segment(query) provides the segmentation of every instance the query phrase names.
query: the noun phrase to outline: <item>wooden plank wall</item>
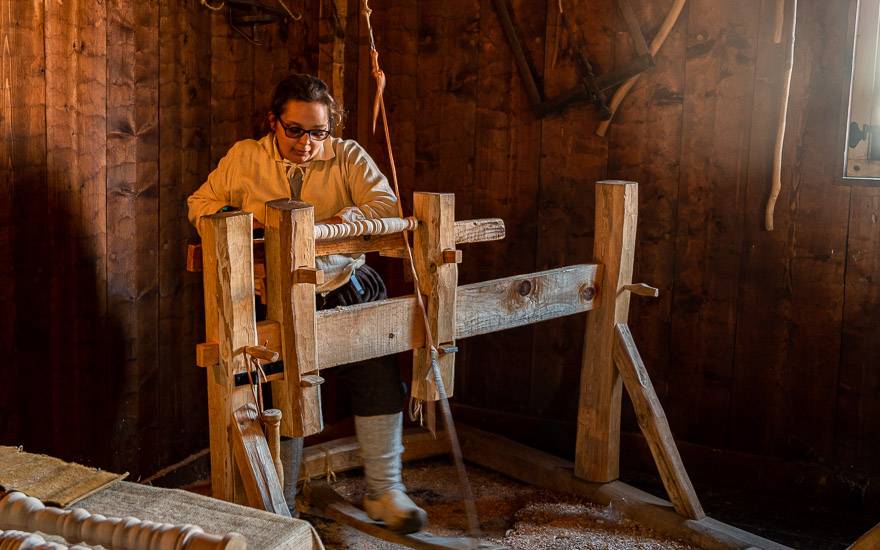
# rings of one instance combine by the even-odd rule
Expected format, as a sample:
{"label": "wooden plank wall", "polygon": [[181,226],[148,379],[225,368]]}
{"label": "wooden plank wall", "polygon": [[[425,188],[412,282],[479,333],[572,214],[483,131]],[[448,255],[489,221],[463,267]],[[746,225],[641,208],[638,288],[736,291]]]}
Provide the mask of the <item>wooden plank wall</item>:
{"label": "wooden plank wall", "polygon": [[317,4],[300,0],[286,2],[304,17],[286,27],[261,30],[262,47],[254,47],[228,27],[225,10],[214,14],[194,0],[36,2],[13,0],[0,7],[0,291],[0,345],[5,359],[0,374],[0,444],[11,444],[116,471],[131,471],[135,480],[207,447],[207,412],[204,372],[194,367],[194,345],[204,338],[201,279],[184,271],[186,246],[196,235],[186,219],[185,197],[198,187],[229,146],[240,139],[256,136],[275,82],[289,70],[315,72],[318,64]]}
{"label": "wooden plank wall", "polygon": [[[373,23],[389,85],[386,95],[405,205],[414,190],[455,191],[458,218],[499,216],[508,220],[507,240],[468,247],[460,274],[464,283],[590,260],[592,244],[594,182],[605,177],[640,181],[640,219],[635,278],[661,288],[659,300],[633,299],[630,324],[676,436],[690,448],[715,448],[732,457],[764,457],[819,467],[865,493],[880,464],[880,296],[875,283],[880,277],[880,188],[840,186],[836,165],[851,17],[847,1],[803,0],[783,180],[774,233],[760,227],[767,192],[784,49],[771,43],[774,0],[691,0],[656,61],[627,99],[605,139],[594,136],[596,115],[587,105],[541,120],[532,114],[491,0],[372,1]],[[211,13],[196,0],[37,2],[14,0],[0,7],[0,345],[7,365],[0,370],[0,442],[144,476],[207,445],[204,375],[193,367],[193,346],[203,336],[200,278],[182,271],[186,243],[194,238],[182,202],[235,140],[257,135],[273,82],[290,69],[325,74],[350,113],[345,135],[357,136],[386,168],[383,136],[369,132],[372,80],[358,0],[288,1],[304,19],[262,37],[266,45],[255,49],[228,27],[223,13]],[[583,319],[576,317],[462,342],[455,399],[472,420],[506,419],[507,434],[561,453],[571,453]],[[557,0],[540,3],[513,0],[510,6],[548,97],[576,82],[571,39],[560,25]],[[582,28],[598,72],[627,61],[633,50],[612,0],[564,1],[563,6]],[[632,0],[649,39],[673,1]],[[383,266],[399,288],[404,288],[397,260]]]}
{"label": "wooden plank wall", "polygon": [[[466,248],[460,279],[469,282],[583,261],[592,257],[593,181],[607,177],[640,181],[640,214],[635,279],[660,287],[660,300],[633,299],[631,326],[677,437],[691,448],[716,448],[735,454],[819,466],[863,494],[880,463],[880,296],[874,283],[880,275],[879,188],[841,186],[838,175],[839,129],[846,115],[840,99],[848,84],[850,3],[802,0],[783,179],[774,233],[762,229],[763,210],[768,191],[785,48],[772,43],[774,0],[691,0],[651,69],[629,95],[605,139],[595,137],[596,115],[585,105],[539,121],[531,113],[492,2],[373,2],[376,32],[389,82],[389,104],[405,197],[413,190],[455,191],[458,217],[500,216],[507,220],[507,240]],[[462,342],[455,393],[464,419],[509,431],[507,435],[563,453],[571,451],[583,319],[569,319]],[[559,30],[558,1],[550,0],[545,4],[509,2],[548,97],[572,85],[576,77],[568,34]],[[612,0],[562,2],[585,31],[588,49],[600,73],[628,60],[633,48]],[[656,32],[672,1],[632,1],[648,39]],[[628,430],[637,429],[630,413]]]}

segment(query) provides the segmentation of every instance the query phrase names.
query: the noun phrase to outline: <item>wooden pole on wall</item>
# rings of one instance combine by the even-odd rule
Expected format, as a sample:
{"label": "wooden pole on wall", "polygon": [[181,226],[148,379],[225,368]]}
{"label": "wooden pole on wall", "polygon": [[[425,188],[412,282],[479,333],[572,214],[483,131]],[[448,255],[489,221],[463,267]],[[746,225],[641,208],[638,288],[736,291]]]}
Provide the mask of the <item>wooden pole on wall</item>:
{"label": "wooden pole on wall", "polygon": [[630,293],[623,288],[631,283],[637,220],[637,183],[621,181],[601,181],[596,184],[594,259],[601,267],[602,273],[593,310],[588,315],[581,372],[575,467],[575,474],[579,477],[594,482],[608,482],[618,478],[619,466],[621,380],[613,362],[613,353],[616,323],[627,323]]}

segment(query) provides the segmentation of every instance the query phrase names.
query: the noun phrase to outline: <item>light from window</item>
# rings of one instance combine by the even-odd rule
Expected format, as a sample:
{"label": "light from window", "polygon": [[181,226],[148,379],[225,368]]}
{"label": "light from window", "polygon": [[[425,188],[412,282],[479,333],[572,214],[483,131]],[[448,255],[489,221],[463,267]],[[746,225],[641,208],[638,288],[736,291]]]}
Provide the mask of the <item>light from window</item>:
{"label": "light from window", "polygon": [[859,0],[855,38],[847,138],[845,178],[867,178],[880,179],[880,47],[880,0]]}

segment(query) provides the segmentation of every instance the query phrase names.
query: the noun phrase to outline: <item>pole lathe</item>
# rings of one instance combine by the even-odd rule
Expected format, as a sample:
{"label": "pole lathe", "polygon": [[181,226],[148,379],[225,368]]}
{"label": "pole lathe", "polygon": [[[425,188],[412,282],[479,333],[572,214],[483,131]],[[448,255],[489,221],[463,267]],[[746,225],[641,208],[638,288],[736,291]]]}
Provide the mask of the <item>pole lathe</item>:
{"label": "pole lathe", "polygon": [[[202,263],[204,270],[208,342],[197,346],[197,364],[208,369],[213,496],[228,499],[241,498],[234,471],[249,470],[260,479],[278,482],[272,459],[255,460],[252,455],[233,455],[230,437],[232,422],[248,388],[237,385],[248,365],[245,349],[258,344],[281,354],[283,361],[265,366],[266,379],[272,382],[274,405],[283,411],[281,434],[298,438],[322,431],[319,370],[407,351],[414,351],[413,394],[425,401],[438,399],[428,368],[425,326],[416,295],[315,312],[315,288],[323,276],[314,263],[316,254],[378,252],[400,257],[404,236],[388,231],[413,228],[413,255],[421,293],[426,304],[432,340],[438,344],[440,375],[451,396],[456,340],[594,310],[588,317],[581,377],[577,446],[572,476],[600,484],[617,478],[621,391],[623,384],[643,414],[639,420],[675,509],[683,517],[699,520],[704,514],[685,471],[658,400],[626,326],[630,294],[657,296],[657,289],[631,281],[637,213],[637,183],[601,180],[596,186],[594,262],[457,286],[457,265],[461,260],[460,244],[502,239],[505,231],[500,219],[454,221],[454,195],[435,193],[414,193],[414,217],[374,223],[349,222],[336,229],[315,223],[312,205],[284,199],[267,204],[264,267],[253,262],[252,214],[245,212],[220,213],[204,219]],[[256,324],[253,313],[255,266],[267,277],[268,319]],[[324,470],[356,468],[357,460],[347,446],[323,454]]]}
{"label": "pole lathe", "polygon": [[[418,350],[426,339],[424,326],[409,321],[416,308],[406,299],[387,300],[362,307],[315,312],[315,292],[324,275],[316,267],[315,256],[333,253],[359,254],[374,251],[400,258],[404,247],[403,232],[413,231],[414,261],[427,305],[432,337],[446,353],[440,358],[442,380],[451,396],[454,364],[455,296],[457,285],[457,264],[462,259],[456,244],[501,239],[504,235],[503,222],[499,219],[455,221],[453,194],[416,193],[414,217],[372,219],[333,224],[315,224],[313,206],[284,198],[267,204],[264,246],[265,265],[254,265],[251,213],[242,212],[221,213],[205,218],[201,254],[205,293],[207,342],[197,347],[197,363],[208,368],[213,494],[220,498],[261,506],[257,500],[247,495],[270,491],[279,475],[259,475],[272,464],[242,465],[235,458],[243,455],[237,437],[254,431],[233,429],[238,410],[252,400],[245,382],[250,366],[248,350],[260,345],[281,353],[282,362],[266,366],[264,379],[273,384],[273,405],[281,411],[281,435],[300,438],[323,430],[319,369],[390,354],[416,348],[413,395],[420,400],[436,400],[439,395],[433,379],[429,379],[426,355]],[[254,268],[266,277],[267,322],[254,322]],[[384,332],[384,338],[369,344],[377,333],[364,334],[378,322],[380,327],[389,322],[401,324]],[[243,467],[249,470],[243,478],[246,490],[253,480],[261,487],[243,491],[237,480]],[[406,310],[389,314],[382,307],[388,305]],[[347,329],[335,328],[342,316],[346,316]],[[347,348],[356,350],[356,357],[346,358]],[[251,381],[262,374],[252,370]],[[275,501],[265,493],[262,502]],[[274,433],[267,448],[274,448]],[[370,317],[382,310],[379,320]],[[360,352],[365,343],[370,350]]]}

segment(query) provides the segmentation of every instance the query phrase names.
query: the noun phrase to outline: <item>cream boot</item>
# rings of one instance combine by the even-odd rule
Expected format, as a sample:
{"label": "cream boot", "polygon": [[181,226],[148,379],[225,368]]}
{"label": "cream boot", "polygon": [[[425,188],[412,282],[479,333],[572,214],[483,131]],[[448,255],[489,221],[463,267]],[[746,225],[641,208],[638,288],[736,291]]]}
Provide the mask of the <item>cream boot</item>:
{"label": "cream boot", "polygon": [[357,438],[360,445],[367,485],[367,493],[364,499],[364,507],[367,513],[372,519],[384,522],[389,529],[401,533],[412,533],[421,530],[427,520],[427,513],[415,504],[406,494],[401,477],[402,431],[402,413],[364,417],[355,415],[355,425]]}

